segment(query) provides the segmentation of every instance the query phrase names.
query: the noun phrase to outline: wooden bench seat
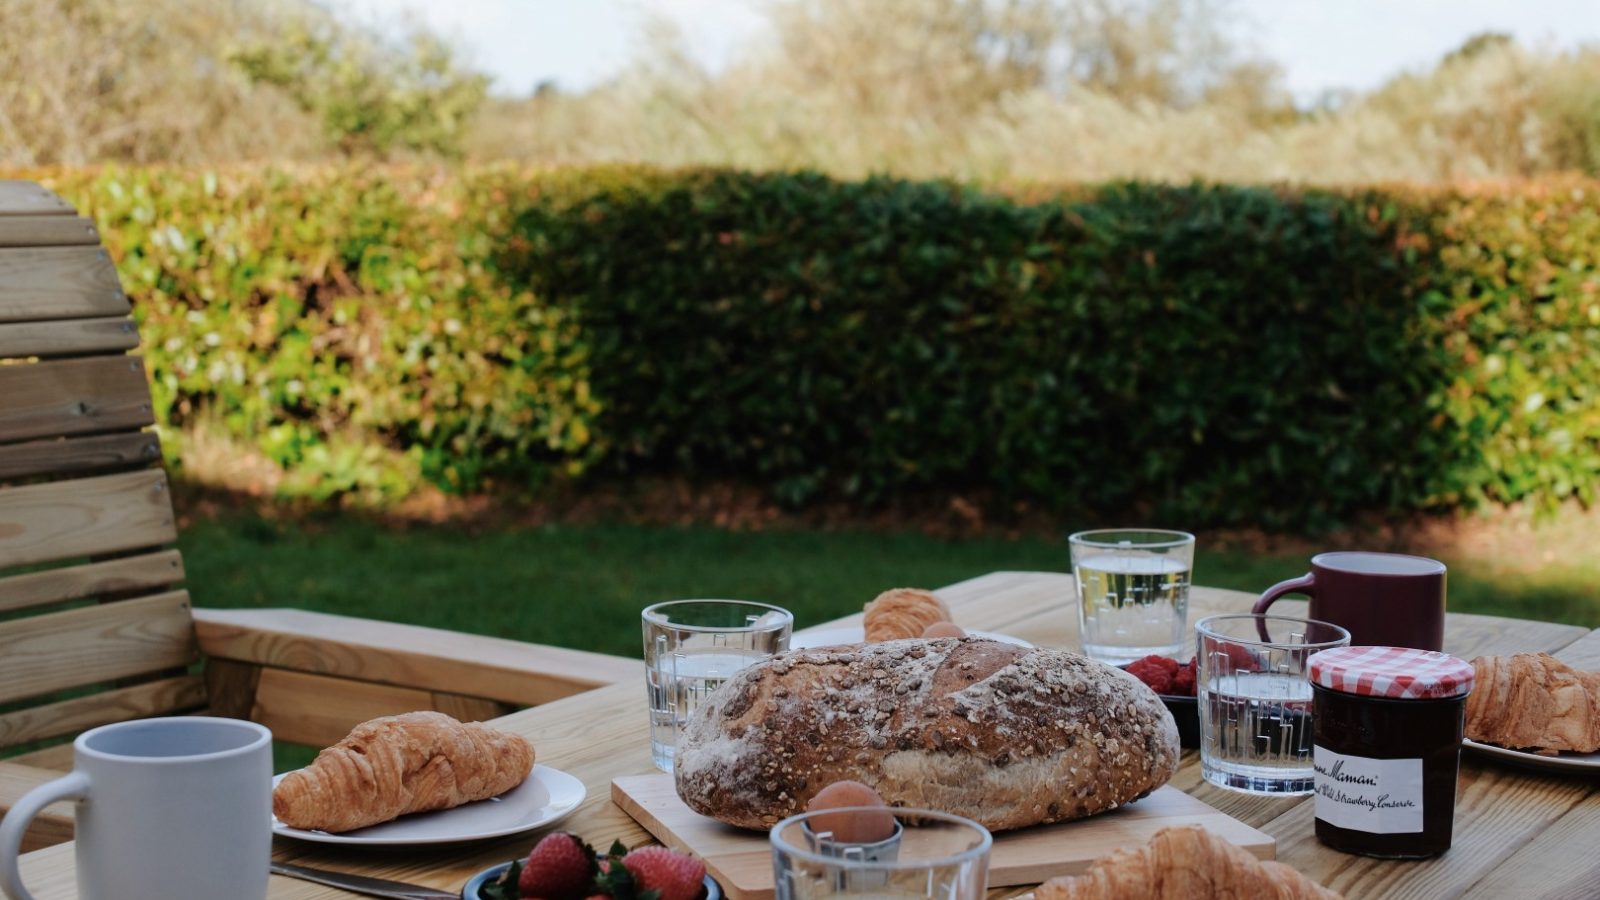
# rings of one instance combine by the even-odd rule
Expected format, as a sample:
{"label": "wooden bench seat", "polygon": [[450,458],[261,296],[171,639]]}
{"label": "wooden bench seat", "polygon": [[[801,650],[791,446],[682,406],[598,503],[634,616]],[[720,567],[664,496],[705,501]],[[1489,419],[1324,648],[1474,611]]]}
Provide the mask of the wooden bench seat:
{"label": "wooden bench seat", "polygon": [[[642,681],[641,661],[494,638],[289,609],[194,610],[186,588],[168,477],[163,468],[152,399],[129,303],[93,225],[66,202],[35,183],[0,180],[0,810],[72,764],[69,738],[86,729],[115,721],[165,714],[217,714],[259,720],[285,741],[323,747],[366,718],[418,709],[437,709],[467,720],[487,719],[619,681]],[[58,804],[36,821],[26,846],[37,847],[71,838],[71,805]]]}

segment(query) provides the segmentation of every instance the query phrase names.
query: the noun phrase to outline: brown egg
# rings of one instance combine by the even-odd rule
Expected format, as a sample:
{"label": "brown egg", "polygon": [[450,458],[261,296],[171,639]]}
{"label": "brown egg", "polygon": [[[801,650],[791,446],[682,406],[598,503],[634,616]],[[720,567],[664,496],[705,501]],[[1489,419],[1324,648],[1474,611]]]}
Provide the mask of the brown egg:
{"label": "brown egg", "polygon": [[947,638],[951,637],[958,638],[965,637],[967,633],[960,627],[951,622],[945,621],[938,621],[927,626],[922,633],[923,638]]}
{"label": "brown egg", "polygon": [[892,813],[874,789],[858,781],[842,780],[826,786],[813,797],[807,807],[808,813],[852,807],[880,807],[882,811],[860,810],[819,815],[808,820],[813,833],[831,832],[835,841],[843,843],[875,843],[893,836],[895,820]]}

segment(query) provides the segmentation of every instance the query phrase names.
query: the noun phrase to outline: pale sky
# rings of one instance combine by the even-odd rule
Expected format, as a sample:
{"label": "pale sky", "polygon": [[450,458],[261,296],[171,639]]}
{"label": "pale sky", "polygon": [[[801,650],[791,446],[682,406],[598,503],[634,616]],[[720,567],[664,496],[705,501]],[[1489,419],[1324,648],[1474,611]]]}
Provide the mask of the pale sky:
{"label": "pale sky", "polygon": [[[1400,70],[1425,68],[1473,34],[1489,30],[1511,32],[1527,45],[1567,48],[1585,43],[1600,43],[1600,0],[1236,0],[1236,8],[1254,22],[1245,33],[1263,53],[1285,67],[1288,86],[1297,98],[1309,101],[1328,89],[1370,89]],[[760,0],[323,0],[369,22],[389,22],[410,12],[456,40],[477,67],[494,75],[497,93],[525,94],[541,81],[552,80],[565,90],[581,90],[614,75],[630,59],[648,12],[661,13],[679,24],[694,55],[712,69],[724,63],[742,42],[761,29]]]}

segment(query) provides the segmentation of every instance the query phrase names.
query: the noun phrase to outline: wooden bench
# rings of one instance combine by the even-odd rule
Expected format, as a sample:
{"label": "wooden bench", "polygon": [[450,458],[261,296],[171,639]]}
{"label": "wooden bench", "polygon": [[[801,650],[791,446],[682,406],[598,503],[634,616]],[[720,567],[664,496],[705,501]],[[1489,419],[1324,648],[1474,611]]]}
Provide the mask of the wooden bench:
{"label": "wooden bench", "polygon": [[[286,741],[324,746],[372,716],[426,708],[477,721],[620,681],[643,681],[639,660],[427,628],[287,609],[195,611],[186,590],[168,476],[162,468],[150,392],[127,297],[93,224],[59,197],[31,182],[0,181],[0,756],[0,809],[71,765],[71,736],[96,725],[144,716],[195,712],[255,719]],[[36,821],[27,849],[71,839],[71,810],[61,804]]]}

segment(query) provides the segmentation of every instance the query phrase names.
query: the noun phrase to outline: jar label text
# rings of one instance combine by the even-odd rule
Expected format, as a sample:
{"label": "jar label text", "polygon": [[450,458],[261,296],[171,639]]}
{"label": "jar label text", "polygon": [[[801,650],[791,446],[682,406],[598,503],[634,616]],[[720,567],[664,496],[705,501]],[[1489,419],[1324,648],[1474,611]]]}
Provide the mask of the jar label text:
{"label": "jar label text", "polygon": [[1339,754],[1320,746],[1314,746],[1314,817],[1337,827],[1373,834],[1416,833],[1423,831],[1423,763],[1421,759],[1377,759]]}

